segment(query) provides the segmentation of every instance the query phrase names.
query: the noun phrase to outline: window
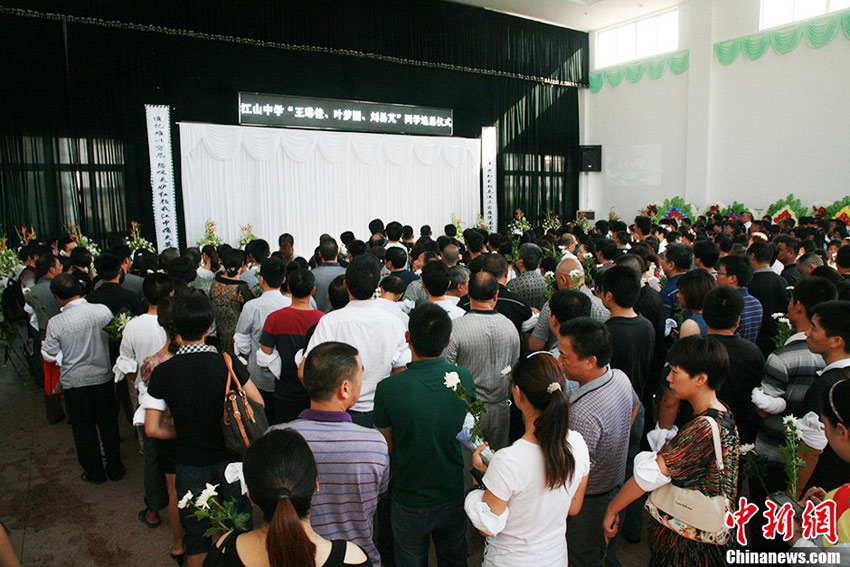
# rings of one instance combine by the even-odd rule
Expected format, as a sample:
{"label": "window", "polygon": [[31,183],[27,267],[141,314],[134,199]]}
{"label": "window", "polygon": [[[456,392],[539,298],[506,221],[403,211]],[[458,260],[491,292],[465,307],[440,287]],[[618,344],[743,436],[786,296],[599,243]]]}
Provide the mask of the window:
{"label": "window", "polygon": [[799,21],[850,8],[850,0],[761,0],[760,23],[760,29],[765,29],[780,26]]}
{"label": "window", "polygon": [[0,190],[4,196],[21,194],[20,203],[15,198],[7,199],[13,203],[2,210],[0,216],[7,221],[14,219],[17,226],[23,218],[26,224],[35,226],[39,234],[56,234],[69,224],[77,224],[87,236],[102,240],[125,230],[126,225],[124,148],[120,140],[104,138],[85,138],[28,136],[14,137],[8,136],[0,140]]}
{"label": "window", "polygon": [[678,10],[673,10],[600,31],[596,33],[595,58],[597,69],[630,61],[654,56],[663,53],[674,51],[678,48]]}
{"label": "window", "polygon": [[567,213],[565,200],[568,192],[566,181],[567,160],[566,156],[550,155],[506,153],[502,155],[502,170],[505,195],[513,197],[508,208],[510,212],[506,217],[506,223],[510,223],[517,205],[525,211],[528,220],[533,224],[541,224],[545,217],[545,211],[553,210],[560,215]]}

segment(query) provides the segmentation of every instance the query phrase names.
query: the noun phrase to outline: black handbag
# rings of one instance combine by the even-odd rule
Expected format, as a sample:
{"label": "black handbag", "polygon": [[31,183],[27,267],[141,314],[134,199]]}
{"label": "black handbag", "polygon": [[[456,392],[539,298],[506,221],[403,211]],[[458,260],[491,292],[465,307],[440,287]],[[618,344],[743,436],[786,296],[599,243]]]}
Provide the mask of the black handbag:
{"label": "black handbag", "polygon": [[230,356],[226,352],[223,356],[228,370],[228,377],[225,389],[224,409],[222,423],[222,430],[226,448],[231,452],[242,456],[253,441],[263,435],[269,426],[264,408],[261,404],[249,399],[234,373]]}

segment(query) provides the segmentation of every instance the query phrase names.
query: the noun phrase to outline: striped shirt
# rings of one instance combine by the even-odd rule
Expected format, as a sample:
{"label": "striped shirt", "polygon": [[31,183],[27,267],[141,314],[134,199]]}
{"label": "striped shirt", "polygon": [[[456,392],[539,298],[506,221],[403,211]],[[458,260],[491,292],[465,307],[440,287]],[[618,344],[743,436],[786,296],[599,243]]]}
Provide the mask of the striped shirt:
{"label": "striped shirt", "polygon": [[746,287],[741,287],[739,290],[744,300],[744,308],[740,318],[740,323],[737,332],[742,338],[755,343],[761,327],[763,316],[763,309],[761,304],[758,299],[751,295]]}
{"label": "striped shirt", "polygon": [[389,477],[389,457],[387,444],[382,434],[376,430],[362,427],[352,423],[350,415],[345,412],[332,412],[309,409],[302,412],[297,420],[274,426],[270,429],[292,429],[304,437],[313,453],[317,465],[320,490],[315,492],[312,500],[311,525],[318,534],[329,540],[348,540],[358,545],[366,552],[374,566],[380,567],[380,556],[373,542],[373,521],[379,497],[387,492]]}
{"label": "striped shirt", "polygon": [[[606,373],[570,394],[570,429],[580,432],[588,447],[591,463],[586,495],[593,496],[606,493],[622,485],[625,479],[626,467],[632,412],[639,401],[628,377],[620,370],[609,368]],[[588,387],[597,380],[607,380],[610,375],[610,380],[602,385],[588,391]]]}
{"label": "striped shirt", "polygon": [[782,418],[791,414],[801,416],[806,413],[804,409],[804,399],[810,387],[825,364],[821,355],[813,353],[809,350],[805,338],[805,333],[798,333],[788,339],[784,346],[776,350],[768,356],[764,370],[764,377],[761,385],[766,395],[786,399],[786,408],[781,414],[771,415],[762,420],[757,434],[756,449],[759,455],[780,466],[784,464],[784,459],[778,451],[778,445],[784,441],[785,429]]}
{"label": "striped shirt", "polygon": [[487,403],[499,403],[507,399],[509,391],[509,377],[502,374],[503,368],[516,364],[520,353],[519,337],[514,326],[508,318],[495,311],[485,311],[473,310],[462,317],[453,321],[451,340],[444,354],[447,362],[467,369],[473,374],[477,398]]}

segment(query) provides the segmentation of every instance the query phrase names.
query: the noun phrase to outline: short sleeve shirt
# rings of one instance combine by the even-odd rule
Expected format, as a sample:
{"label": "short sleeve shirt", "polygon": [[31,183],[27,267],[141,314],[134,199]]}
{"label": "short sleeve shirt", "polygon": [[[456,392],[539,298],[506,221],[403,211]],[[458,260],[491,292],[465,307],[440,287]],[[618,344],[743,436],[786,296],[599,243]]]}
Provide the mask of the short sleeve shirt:
{"label": "short sleeve shirt", "polygon": [[[183,354],[184,345],[179,354],[155,367],[151,375],[148,394],[165,402],[172,414],[177,433],[175,461],[180,464],[199,467],[227,461],[235,461],[239,458],[226,450],[222,430],[223,405],[228,372],[223,357],[218,353],[208,350]],[[243,384],[248,381],[248,370],[233,356],[232,365],[237,379]]]}
{"label": "short sleeve shirt", "polygon": [[475,388],[471,373],[463,368],[447,364],[443,358],[409,362],[406,370],[383,380],[377,386],[374,408],[374,426],[379,429],[392,428],[393,446],[391,469],[393,480],[393,499],[404,505],[419,509],[462,500],[464,491],[463,462],[460,445],[456,438],[462,427],[467,408],[444,383],[446,373],[456,372],[470,399],[475,397]]}

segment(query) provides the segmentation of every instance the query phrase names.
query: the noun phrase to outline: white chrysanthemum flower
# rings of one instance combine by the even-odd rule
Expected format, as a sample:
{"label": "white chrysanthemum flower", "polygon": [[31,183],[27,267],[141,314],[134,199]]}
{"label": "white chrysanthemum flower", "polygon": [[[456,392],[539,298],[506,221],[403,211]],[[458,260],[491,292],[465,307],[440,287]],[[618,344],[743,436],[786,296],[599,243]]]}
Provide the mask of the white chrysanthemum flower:
{"label": "white chrysanthemum flower", "polygon": [[793,424],[796,429],[797,427],[797,418],[793,415],[788,415],[783,418],[783,424],[787,427],[789,424]]}
{"label": "white chrysanthemum flower", "polygon": [[569,272],[569,277],[572,278],[580,278],[584,276],[584,274],[581,270],[577,269],[574,269]]}
{"label": "white chrysanthemum flower", "polygon": [[511,366],[508,365],[501,370],[501,375],[506,376],[510,374],[512,370]]}
{"label": "white chrysanthemum flower", "polygon": [[583,254],[583,258],[587,259],[593,257],[593,254],[587,252]]}
{"label": "white chrysanthemum flower", "polygon": [[785,313],[777,312],[778,313],[774,313],[770,316],[775,320],[778,320],[784,317],[785,315]]}
{"label": "white chrysanthemum flower", "polygon": [[748,453],[754,450],[755,448],[754,444],[744,444],[740,446],[740,453],[743,455]]}
{"label": "white chrysanthemum flower", "polygon": [[214,485],[207,483],[205,488],[198,497],[195,503],[196,507],[204,509],[209,509],[209,505],[208,500],[214,496],[217,496],[216,488],[218,487],[218,484]]}
{"label": "white chrysanthemum flower", "polygon": [[791,326],[790,325],[790,321],[789,319],[785,317],[782,317],[777,319],[777,322],[783,324]]}
{"label": "white chrysanthemum flower", "polygon": [[547,271],[544,275],[545,278],[552,278],[555,276],[554,272],[550,271]]}
{"label": "white chrysanthemum flower", "polygon": [[183,509],[187,507],[194,497],[191,491],[187,491],[187,492],[178,503],[178,508]]}
{"label": "white chrysanthemum flower", "polygon": [[459,376],[457,372],[447,372],[444,377],[444,385],[448,388],[454,391],[457,387],[460,382]]}

